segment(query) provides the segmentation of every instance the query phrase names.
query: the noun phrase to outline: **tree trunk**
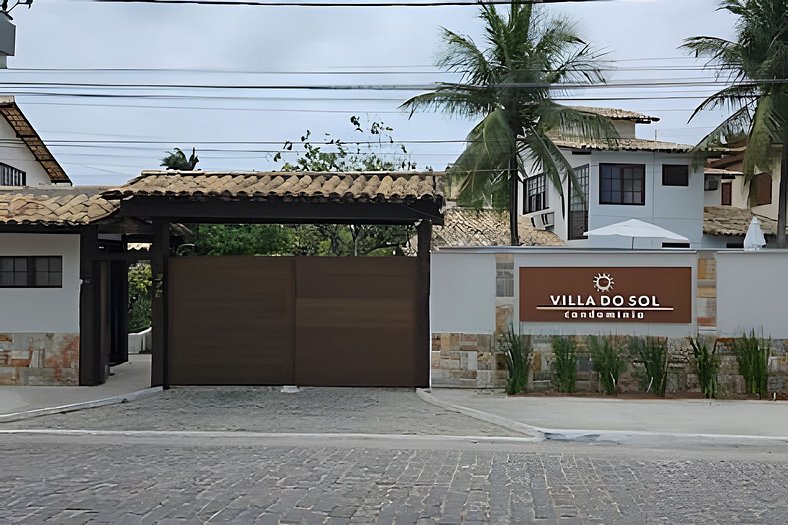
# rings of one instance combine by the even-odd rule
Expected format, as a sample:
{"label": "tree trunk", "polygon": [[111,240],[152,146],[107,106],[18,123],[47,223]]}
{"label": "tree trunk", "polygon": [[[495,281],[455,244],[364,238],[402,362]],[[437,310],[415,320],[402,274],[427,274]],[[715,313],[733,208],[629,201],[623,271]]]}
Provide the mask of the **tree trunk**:
{"label": "tree trunk", "polygon": [[788,199],[788,136],[785,136],[783,140],[781,162],[780,178],[778,194],[777,238],[777,248],[786,248],[786,218]]}
{"label": "tree trunk", "polygon": [[509,163],[510,187],[510,203],[509,207],[510,217],[510,230],[511,246],[520,246],[518,226],[518,219],[519,213],[518,204],[519,182],[519,174],[518,163],[516,153],[510,157]]}

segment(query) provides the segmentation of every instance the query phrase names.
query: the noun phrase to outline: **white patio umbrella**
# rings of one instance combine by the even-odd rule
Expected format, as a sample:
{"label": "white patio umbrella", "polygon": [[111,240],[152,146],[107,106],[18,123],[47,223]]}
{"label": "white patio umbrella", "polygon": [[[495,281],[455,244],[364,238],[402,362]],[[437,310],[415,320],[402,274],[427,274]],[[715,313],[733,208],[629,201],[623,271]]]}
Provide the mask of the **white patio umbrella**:
{"label": "white patio umbrella", "polygon": [[590,236],[615,236],[630,237],[632,241],[632,248],[634,248],[634,240],[637,238],[661,239],[682,242],[689,242],[689,239],[676,233],[653,224],[634,219],[629,220],[590,230],[583,234]]}
{"label": "white patio umbrella", "polygon": [[743,246],[745,251],[756,251],[761,249],[766,243],[759,221],[756,217],[753,217],[744,240]]}

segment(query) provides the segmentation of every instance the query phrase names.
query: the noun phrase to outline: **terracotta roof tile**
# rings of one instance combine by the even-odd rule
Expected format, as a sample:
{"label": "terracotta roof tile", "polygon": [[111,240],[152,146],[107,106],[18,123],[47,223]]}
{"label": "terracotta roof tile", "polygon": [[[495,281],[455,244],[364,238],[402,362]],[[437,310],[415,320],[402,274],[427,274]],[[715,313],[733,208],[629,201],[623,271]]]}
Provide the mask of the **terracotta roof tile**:
{"label": "terracotta roof tile", "polygon": [[605,108],[582,106],[573,106],[571,108],[581,112],[594,114],[613,120],[627,120],[642,123],[649,123],[659,121],[659,118],[631,111],[614,108]]}
{"label": "terracotta roof tile", "polygon": [[[704,208],[704,221],[703,232],[711,235],[742,236],[746,235],[748,229],[752,219],[754,216],[750,210],[731,206],[708,206]],[[760,222],[762,230],[766,235],[775,235],[777,231],[776,225],[776,221],[765,217],[757,216]]]}
{"label": "terracotta roof tile", "polygon": [[[509,212],[486,209],[479,210],[457,207],[453,207],[445,210],[444,221],[444,226],[434,226],[433,231],[433,248],[452,247],[510,246],[509,223]],[[565,244],[555,233],[548,231],[536,230],[528,218],[521,216],[517,218],[521,245],[527,246],[560,246]]]}
{"label": "terracotta roof tile", "polygon": [[620,138],[610,142],[604,141],[595,141],[582,139],[577,137],[563,136],[556,134],[551,134],[551,138],[556,145],[564,148],[621,151],[648,151],[674,153],[687,153],[695,146],[670,142],[642,139],[624,138]]}
{"label": "terracotta roof tile", "polygon": [[346,173],[324,172],[204,172],[200,171],[184,172],[172,171],[147,171],[124,186],[103,192],[104,197],[114,199],[138,196],[161,196],[185,198],[208,196],[230,199],[268,199],[329,200],[341,202],[356,201],[371,201],[409,202],[421,199],[443,202],[443,197],[437,189],[437,179],[442,173],[424,172],[358,172]]}
{"label": "terracotta roof tile", "polygon": [[44,189],[20,188],[0,191],[0,224],[14,224],[56,226],[74,226],[85,225],[109,216],[117,209],[118,205],[103,198],[99,193],[106,188],[91,188],[48,188]]}

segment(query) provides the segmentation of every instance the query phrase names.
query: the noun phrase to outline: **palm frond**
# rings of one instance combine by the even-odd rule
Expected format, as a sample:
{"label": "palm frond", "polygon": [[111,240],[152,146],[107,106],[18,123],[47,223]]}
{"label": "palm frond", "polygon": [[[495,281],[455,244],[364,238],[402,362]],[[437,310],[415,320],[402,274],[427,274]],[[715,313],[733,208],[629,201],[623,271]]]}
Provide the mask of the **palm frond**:
{"label": "palm frond", "polygon": [[752,123],[751,105],[745,105],[728,117],[719,125],[696,144],[692,151],[698,153],[705,151],[730,142],[734,139],[748,134]]}
{"label": "palm frond", "polygon": [[558,148],[547,135],[537,128],[528,129],[523,137],[518,140],[519,151],[531,164],[537,173],[543,172],[562,198],[564,197],[563,185],[568,179],[574,189],[579,187],[573,168]]}
{"label": "palm frond", "polygon": [[550,101],[543,101],[539,108],[541,116],[538,127],[545,134],[552,132],[565,137],[578,138],[599,142],[605,142],[612,147],[616,145],[619,134],[615,127],[609,119],[595,114],[560,105]]}
{"label": "palm frond", "polygon": [[[758,168],[765,171],[770,171],[773,158],[772,145],[781,142],[782,138],[773,127],[775,106],[773,98],[768,96],[760,97],[754,112],[746,150],[743,161],[743,170],[745,183],[750,182]],[[752,200],[754,189],[751,183],[750,196]]]}
{"label": "palm frond", "polygon": [[455,196],[460,204],[477,206],[492,204],[493,189],[502,178],[508,180],[508,170],[509,160],[515,149],[514,134],[510,128],[502,111],[496,109],[475,126],[467,137],[468,143],[466,148],[451,167],[452,187],[456,192]]}
{"label": "palm frond", "polygon": [[434,91],[414,96],[401,104],[398,109],[409,110],[411,117],[417,110],[441,110],[451,115],[463,117],[472,117],[488,113],[496,109],[495,104],[495,96],[490,87],[480,87],[457,84],[442,83]]}
{"label": "palm frond", "polygon": [[754,102],[760,94],[760,88],[753,84],[740,84],[727,87],[710,96],[700,103],[693,112],[687,122],[690,122],[700,111],[717,109],[726,106],[735,111]]}
{"label": "palm frond", "polygon": [[444,70],[462,74],[463,81],[473,84],[480,85],[493,82],[492,69],[484,54],[469,37],[451,31],[442,27],[445,48],[437,63],[438,67]]}

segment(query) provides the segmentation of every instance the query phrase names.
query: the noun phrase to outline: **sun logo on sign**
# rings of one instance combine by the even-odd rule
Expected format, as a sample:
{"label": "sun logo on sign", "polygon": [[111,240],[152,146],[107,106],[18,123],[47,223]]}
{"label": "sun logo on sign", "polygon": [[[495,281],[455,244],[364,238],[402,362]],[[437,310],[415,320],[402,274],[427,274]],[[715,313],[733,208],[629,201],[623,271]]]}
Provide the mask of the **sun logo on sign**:
{"label": "sun logo on sign", "polygon": [[602,293],[605,293],[612,289],[614,285],[614,281],[611,275],[606,273],[599,273],[593,278],[593,282],[595,289]]}

